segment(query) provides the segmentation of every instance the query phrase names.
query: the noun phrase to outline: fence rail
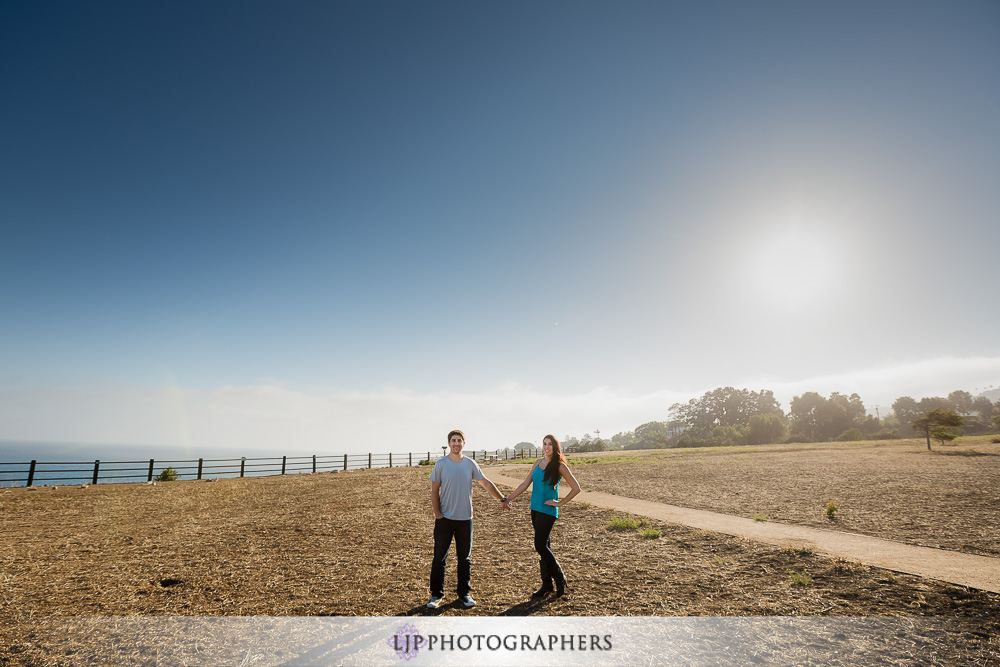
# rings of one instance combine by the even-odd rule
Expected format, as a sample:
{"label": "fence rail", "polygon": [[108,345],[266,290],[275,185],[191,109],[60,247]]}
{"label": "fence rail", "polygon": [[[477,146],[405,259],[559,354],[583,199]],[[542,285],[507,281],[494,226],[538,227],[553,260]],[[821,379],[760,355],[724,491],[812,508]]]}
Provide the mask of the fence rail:
{"label": "fence rail", "polygon": [[[381,454],[350,454],[217,459],[167,460],[154,459],[129,461],[106,461],[44,462],[36,460],[16,463],[0,462],[0,486],[24,483],[25,488],[38,484],[47,485],[60,482],[64,484],[137,483],[153,481],[168,468],[172,468],[180,479],[195,479],[278,475],[328,472],[390,467],[408,467],[435,462],[442,456],[431,451]],[[541,455],[541,449],[481,451],[465,452],[467,456],[479,462],[488,463],[537,457]]]}

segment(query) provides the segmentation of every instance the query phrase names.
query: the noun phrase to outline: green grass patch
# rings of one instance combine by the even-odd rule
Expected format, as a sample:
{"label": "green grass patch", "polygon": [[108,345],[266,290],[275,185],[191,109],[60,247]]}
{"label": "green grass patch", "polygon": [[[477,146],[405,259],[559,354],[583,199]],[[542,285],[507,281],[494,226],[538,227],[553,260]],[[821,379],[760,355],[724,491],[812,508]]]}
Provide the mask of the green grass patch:
{"label": "green grass patch", "polygon": [[811,578],[805,571],[799,572],[791,571],[789,575],[792,585],[803,587],[808,586],[811,582]]}
{"label": "green grass patch", "polygon": [[662,532],[660,529],[652,527],[647,527],[639,532],[639,535],[644,538],[651,539],[657,539],[661,537]]}
{"label": "green grass patch", "polygon": [[635,517],[614,517],[608,524],[609,529],[616,531],[636,530],[646,525],[646,520]]}
{"label": "green grass patch", "polygon": [[766,514],[756,513],[752,515],[752,519],[756,521],[763,522],[768,520],[768,518]]}

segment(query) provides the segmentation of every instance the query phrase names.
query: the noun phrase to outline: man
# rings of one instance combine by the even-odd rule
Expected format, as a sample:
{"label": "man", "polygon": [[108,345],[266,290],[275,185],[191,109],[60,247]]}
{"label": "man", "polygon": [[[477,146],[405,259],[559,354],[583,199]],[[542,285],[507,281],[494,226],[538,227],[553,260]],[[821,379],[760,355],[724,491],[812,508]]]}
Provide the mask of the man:
{"label": "man", "polygon": [[510,503],[493,482],[486,478],[476,462],[462,454],[465,443],[464,433],[455,429],[448,434],[449,455],[437,461],[431,474],[431,502],[435,517],[434,538],[434,555],[432,563],[430,584],[431,598],[426,607],[436,608],[440,605],[444,595],[445,568],[447,556],[454,537],[458,567],[457,591],[461,604],[466,608],[472,608],[476,603],[470,595],[471,563],[471,549],[473,532],[472,509],[473,482],[477,482],[501,502],[502,511],[510,509]]}

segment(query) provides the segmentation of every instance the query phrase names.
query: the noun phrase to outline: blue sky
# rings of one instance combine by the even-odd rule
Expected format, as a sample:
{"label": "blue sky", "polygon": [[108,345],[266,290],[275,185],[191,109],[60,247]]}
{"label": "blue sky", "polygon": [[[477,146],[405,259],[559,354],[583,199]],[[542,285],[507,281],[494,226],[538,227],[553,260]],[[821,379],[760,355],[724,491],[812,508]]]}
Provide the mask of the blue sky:
{"label": "blue sky", "polygon": [[785,401],[800,391],[857,390],[871,407],[903,396],[1000,385],[996,253],[1000,240],[1000,7],[990,2],[615,2],[324,2],[54,3],[9,2],[0,6],[0,211],[4,326],[0,332],[0,438],[162,444],[291,446],[365,452],[374,429],[391,450],[424,449],[457,425],[480,447],[497,447],[554,433],[613,432],[665,417],[670,404],[722,385],[774,388]]}

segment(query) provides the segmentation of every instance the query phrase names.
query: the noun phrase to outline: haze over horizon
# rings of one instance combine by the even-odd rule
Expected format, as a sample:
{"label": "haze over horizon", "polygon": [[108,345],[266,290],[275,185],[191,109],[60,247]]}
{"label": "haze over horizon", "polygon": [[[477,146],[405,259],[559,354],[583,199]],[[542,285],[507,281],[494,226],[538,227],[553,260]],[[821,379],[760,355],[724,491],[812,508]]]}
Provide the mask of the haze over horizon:
{"label": "haze over horizon", "polygon": [[0,439],[197,446],[326,447],[335,452],[437,448],[450,428],[463,428],[475,448],[501,448],[546,434],[613,433],[667,417],[669,406],[721,386],[772,389],[784,404],[803,391],[859,393],[871,411],[903,395],[919,397],[1000,387],[996,252],[1000,244],[1000,5],[988,2],[698,3],[606,2],[404,3],[135,3],[101,1],[54,7],[25,2],[0,4],[0,134],[0,221],[3,233],[4,326],[0,330]]}

